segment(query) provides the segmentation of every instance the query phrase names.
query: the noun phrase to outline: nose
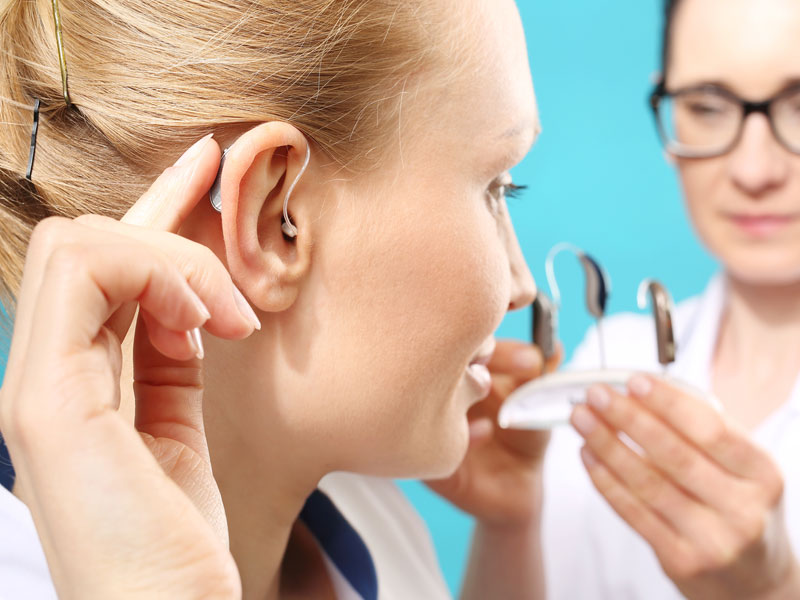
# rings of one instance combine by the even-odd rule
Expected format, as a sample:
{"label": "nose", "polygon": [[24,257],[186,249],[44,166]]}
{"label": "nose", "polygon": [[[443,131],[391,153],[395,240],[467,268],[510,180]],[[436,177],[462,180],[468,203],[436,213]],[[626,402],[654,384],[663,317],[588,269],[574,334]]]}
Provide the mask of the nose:
{"label": "nose", "polygon": [[787,152],[779,145],[772,132],[767,118],[762,114],[751,114],[745,121],[741,139],[732,153],[729,165],[729,173],[734,185],[754,199],[759,199],[768,192],[783,185],[788,177],[789,171]]}
{"label": "nose", "polygon": [[536,296],[537,290],[533,276],[526,262],[509,216],[506,212],[505,226],[506,236],[506,247],[509,260],[511,279],[511,292],[508,310],[515,310],[523,308],[532,304]]}

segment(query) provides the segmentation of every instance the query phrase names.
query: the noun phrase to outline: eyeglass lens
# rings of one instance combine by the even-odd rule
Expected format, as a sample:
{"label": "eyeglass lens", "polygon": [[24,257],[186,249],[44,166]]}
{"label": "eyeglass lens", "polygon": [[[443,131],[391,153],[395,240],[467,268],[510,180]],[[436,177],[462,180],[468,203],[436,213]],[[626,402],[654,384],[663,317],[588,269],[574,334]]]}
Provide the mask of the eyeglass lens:
{"label": "eyeglass lens", "polygon": [[[668,150],[680,156],[712,156],[727,152],[736,143],[743,125],[744,109],[738,101],[724,94],[711,90],[692,90],[678,93],[673,96],[663,96],[658,107],[659,126]],[[773,130],[779,141],[793,152],[800,153],[800,90],[781,96],[772,103],[770,113]]]}

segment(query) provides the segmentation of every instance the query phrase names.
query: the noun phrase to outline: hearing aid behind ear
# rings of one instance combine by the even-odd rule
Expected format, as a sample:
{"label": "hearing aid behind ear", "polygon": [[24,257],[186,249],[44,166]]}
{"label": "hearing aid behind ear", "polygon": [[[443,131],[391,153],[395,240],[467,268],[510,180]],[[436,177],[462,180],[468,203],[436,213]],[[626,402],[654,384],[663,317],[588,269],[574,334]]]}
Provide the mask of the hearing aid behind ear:
{"label": "hearing aid behind ear", "polygon": [[587,254],[582,253],[579,258],[584,270],[586,279],[586,303],[587,309],[596,319],[600,319],[604,316],[608,297],[608,283],[606,274],[597,262]]}
{"label": "hearing aid behind ear", "polygon": [[228,148],[223,151],[219,165],[218,171],[212,186],[209,192],[209,196],[212,206],[216,211],[221,213],[222,209],[221,184],[221,176],[227,155],[230,148]]}
{"label": "hearing aid behind ear", "polygon": [[553,304],[547,295],[539,290],[532,305],[532,340],[534,344],[540,348],[545,359],[552,357],[555,353],[557,336],[557,313]]}
{"label": "hearing aid behind ear", "polygon": [[640,283],[637,295],[637,302],[640,309],[647,308],[647,292],[649,291],[651,297],[656,330],[658,357],[659,363],[665,366],[675,361],[676,347],[672,323],[672,314],[673,304],[670,294],[660,282],[652,279],[646,279]]}
{"label": "hearing aid behind ear", "polygon": [[[283,208],[283,220],[281,226],[282,231],[288,238],[292,239],[296,238],[298,232],[296,226],[291,222],[288,212],[288,202],[297,184],[306,171],[310,161],[310,143],[307,142],[304,162],[296,177],[290,186],[284,199]],[[209,192],[209,197],[212,207],[218,212],[222,213],[221,181],[221,177],[227,155],[230,148],[227,148],[222,154],[217,174],[214,182]]]}

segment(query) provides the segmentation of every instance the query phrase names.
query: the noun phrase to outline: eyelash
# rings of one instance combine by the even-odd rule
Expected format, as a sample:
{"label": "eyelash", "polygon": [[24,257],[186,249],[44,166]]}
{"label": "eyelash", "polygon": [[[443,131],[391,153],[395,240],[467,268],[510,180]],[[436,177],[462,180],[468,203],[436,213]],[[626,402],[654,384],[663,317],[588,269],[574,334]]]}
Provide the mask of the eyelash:
{"label": "eyelash", "polygon": [[488,194],[491,207],[495,212],[499,210],[504,200],[508,198],[519,198],[528,187],[524,185],[517,185],[512,182],[506,184],[502,184],[496,181],[488,190]]}
{"label": "eyelash", "polygon": [[510,198],[518,198],[522,196],[523,192],[527,189],[528,185],[518,185],[511,183],[504,186],[505,188],[504,193],[505,197]]}

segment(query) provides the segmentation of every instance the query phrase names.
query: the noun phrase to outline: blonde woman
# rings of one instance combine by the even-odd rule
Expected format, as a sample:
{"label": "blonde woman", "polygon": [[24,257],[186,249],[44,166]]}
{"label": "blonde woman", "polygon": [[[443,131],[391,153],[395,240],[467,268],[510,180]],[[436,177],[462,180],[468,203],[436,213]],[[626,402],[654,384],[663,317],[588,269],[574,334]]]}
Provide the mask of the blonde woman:
{"label": "blonde woman", "polygon": [[[0,272],[15,329],[0,404],[0,425],[18,474],[14,492],[30,509],[56,591],[63,597],[432,598],[446,593],[430,560],[399,574],[386,548],[428,548],[425,533],[389,509],[380,536],[364,540],[317,486],[325,475],[338,470],[378,476],[444,477],[461,465],[472,433],[492,461],[477,461],[476,480],[447,491],[481,518],[465,596],[510,598],[542,593],[537,518],[531,509],[538,490],[531,473],[542,444],[528,435],[489,439],[486,418],[468,423],[467,410],[489,394],[493,332],[507,310],[528,305],[535,292],[506,211],[505,193],[513,187],[508,172],[533,144],[539,125],[519,18],[512,0],[340,2],[305,0],[167,2],[127,0],[9,1],[0,14],[3,61],[0,70]],[[41,100],[35,159],[26,179],[32,106]],[[32,549],[14,577],[46,578]],[[228,149],[220,176],[221,214],[206,197],[220,166],[220,149]],[[541,369],[536,353],[523,352],[528,377]],[[5,493],[2,506],[24,514],[17,499]],[[20,549],[33,529],[18,521]],[[511,496],[503,492],[502,480],[520,482]],[[494,366],[514,361],[514,352],[499,356]]]}

